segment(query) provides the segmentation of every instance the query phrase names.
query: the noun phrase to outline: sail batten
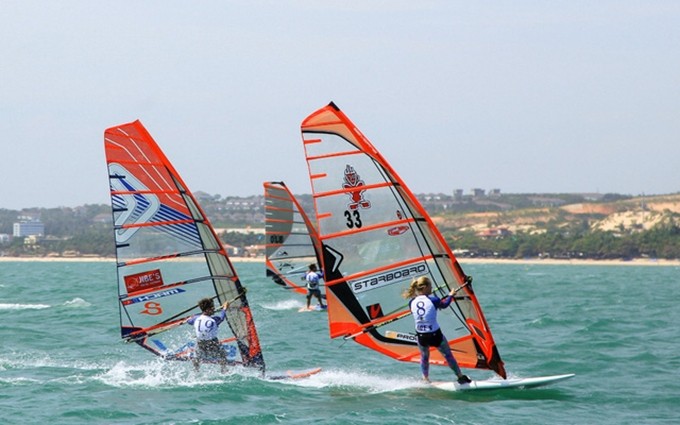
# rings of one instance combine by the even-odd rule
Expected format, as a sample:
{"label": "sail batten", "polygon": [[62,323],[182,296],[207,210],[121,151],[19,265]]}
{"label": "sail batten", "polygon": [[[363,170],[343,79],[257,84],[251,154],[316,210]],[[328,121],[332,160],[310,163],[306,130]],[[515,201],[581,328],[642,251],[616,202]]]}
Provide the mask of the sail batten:
{"label": "sail batten", "polygon": [[316,160],[323,159],[340,157],[354,155],[360,155],[363,153],[359,151],[354,150],[356,151],[337,152],[337,153],[321,155],[310,157],[310,160]]}
{"label": "sail batten", "polygon": [[186,318],[198,313],[197,301],[202,298],[212,298],[219,304],[230,301],[225,325],[220,328],[222,333],[232,332],[240,358],[238,362],[264,370],[264,361],[245,291],[217,235],[197,202],[163,152],[139,121],[108,128],[105,132],[105,149],[108,168],[117,262],[121,337],[169,360],[188,360],[193,350],[188,348],[194,339],[193,329],[181,325]]}
{"label": "sail batten", "polygon": [[360,233],[378,229],[387,229],[389,230],[394,229],[393,232],[400,232],[409,230],[399,226],[406,226],[410,223],[414,222],[415,220],[411,218],[408,219],[396,220],[389,222],[381,223],[369,226],[363,226],[357,229],[352,229],[339,232],[319,237],[323,241],[330,240],[344,236],[350,235],[356,233]]}
{"label": "sail batten", "polygon": [[[358,189],[352,188],[347,188],[343,189],[339,189],[326,192],[317,193],[314,196],[315,199],[324,197],[340,195],[344,195],[355,192]],[[360,190],[368,191],[366,190],[376,189],[393,186],[392,182],[386,182],[384,183],[374,184],[369,186],[369,185],[362,186]]]}
{"label": "sail batten", "polygon": [[431,255],[427,255],[408,259],[407,259],[384,266],[378,267],[372,269],[362,270],[359,272],[352,274],[346,274],[337,280],[330,280],[326,281],[326,285],[330,286],[339,283],[360,279],[373,274],[400,267],[418,264],[433,258]]}
{"label": "sail batten", "polygon": [[265,210],[265,235],[266,239],[265,252],[266,274],[274,283],[302,294],[307,292],[304,279],[309,263],[320,264],[319,251],[320,242],[315,228],[298,201],[283,182],[264,182]]}
{"label": "sail batten", "polygon": [[[492,369],[505,378],[505,371],[481,308],[460,265],[434,224],[415,197],[385,159],[338,107],[332,103],[308,116],[300,126],[314,202],[316,220],[326,280],[329,311],[329,329],[331,337],[349,337],[375,351],[399,360],[420,361],[413,324],[401,294],[415,277],[428,276],[433,283],[435,294],[442,297],[452,289],[459,291],[451,307],[440,312],[439,322],[461,367]],[[444,359],[438,353],[431,356],[432,364],[444,364]]]}
{"label": "sail batten", "polygon": [[183,220],[176,220],[156,221],[145,223],[135,223],[119,225],[116,226],[115,229],[127,229],[139,227],[153,226],[174,225],[194,223],[197,221],[189,219],[185,219]]}

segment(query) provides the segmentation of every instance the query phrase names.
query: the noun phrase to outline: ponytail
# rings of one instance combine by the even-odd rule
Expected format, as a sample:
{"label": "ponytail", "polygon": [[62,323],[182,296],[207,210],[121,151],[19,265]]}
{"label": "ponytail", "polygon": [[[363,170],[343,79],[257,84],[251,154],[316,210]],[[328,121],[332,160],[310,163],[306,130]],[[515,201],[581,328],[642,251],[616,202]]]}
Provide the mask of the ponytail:
{"label": "ponytail", "polygon": [[426,286],[431,285],[430,279],[426,276],[421,276],[421,277],[413,279],[410,284],[408,288],[402,293],[402,297],[407,299],[414,298],[417,294],[422,293]]}

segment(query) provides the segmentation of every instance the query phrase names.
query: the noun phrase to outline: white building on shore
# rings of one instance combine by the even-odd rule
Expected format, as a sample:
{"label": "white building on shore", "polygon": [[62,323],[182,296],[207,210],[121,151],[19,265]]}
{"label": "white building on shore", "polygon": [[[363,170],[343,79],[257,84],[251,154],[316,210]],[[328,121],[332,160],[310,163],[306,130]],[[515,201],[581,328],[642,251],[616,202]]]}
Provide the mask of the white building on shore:
{"label": "white building on shore", "polygon": [[37,220],[30,221],[24,221],[18,222],[13,224],[13,236],[16,237],[37,236],[41,237],[45,235],[44,227],[44,223]]}

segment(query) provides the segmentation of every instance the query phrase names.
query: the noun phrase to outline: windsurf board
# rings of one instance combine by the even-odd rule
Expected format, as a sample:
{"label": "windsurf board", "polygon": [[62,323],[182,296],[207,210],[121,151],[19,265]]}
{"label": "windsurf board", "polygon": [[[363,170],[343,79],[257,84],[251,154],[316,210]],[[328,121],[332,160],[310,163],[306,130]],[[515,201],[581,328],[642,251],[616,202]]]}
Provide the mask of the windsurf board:
{"label": "windsurf board", "polygon": [[485,380],[474,380],[470,383],[466,384],[459,384],[453,381],[434,381],[430,384],[438,389],[450,391],[494,390],[512,388],[527,388],[543,386],[571,378],[576,374],[562,374],[549,376],[522,378],[495,379]]}
{"label": "windsurf board", "polygon": [[306,307],[302,307],[297,311],[300,312],[319,311],[325,311],[327,310],[327,306],[324,306],[322,307],[318,305],[316,305],[308,308]]}

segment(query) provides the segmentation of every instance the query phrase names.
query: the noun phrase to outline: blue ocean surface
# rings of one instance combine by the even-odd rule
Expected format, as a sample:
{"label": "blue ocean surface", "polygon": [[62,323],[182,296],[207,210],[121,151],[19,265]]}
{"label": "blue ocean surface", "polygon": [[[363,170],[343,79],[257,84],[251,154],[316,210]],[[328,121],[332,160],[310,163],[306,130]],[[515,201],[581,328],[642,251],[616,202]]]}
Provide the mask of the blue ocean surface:
{"label": "blue ocean surface", "polygon": [[[188,363],[164,362],[134,344],[124,344],[120,338],[114,262],[0,262],[0,423],[99,424],[604,424],[680,424],[679,396],[680,342],[680,267],[670,266],[487,264],[463,264],[464,271],[474,276],[474,287],[510,376],[524,377],[576,373],[574,378],[547,387],[463,393],[441,391],[421,383],[418,364],[397,362],[349,341],[329,340],[326,312],[297,312],[304,304],[304,297],[277,287],[266,278],[263,263],[234,263],[246,287],[269,373],[273,374],[319,366],[323,372],[300,381],[274,381],[261,378],[255,371],[236,368],[222,375],[217,366],[205,366],[197,374]],[[432,367],[433,380],[453,379],[448,368]],[[490,371],[465,370],[475,380],[493,377]]]}

